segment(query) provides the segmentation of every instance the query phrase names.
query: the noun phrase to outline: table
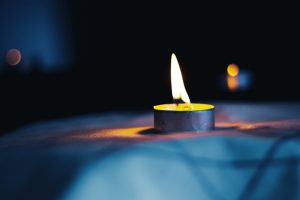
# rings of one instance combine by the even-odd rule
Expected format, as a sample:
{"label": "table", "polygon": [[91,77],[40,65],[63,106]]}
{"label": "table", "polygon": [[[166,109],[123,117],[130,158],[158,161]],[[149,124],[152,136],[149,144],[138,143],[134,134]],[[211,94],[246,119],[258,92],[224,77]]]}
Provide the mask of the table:
{"label": "table", "polygon": [[0,138],[0,199],[61,199],[65,200],[98,199],[136,199],[141,200],[166,199],[229,199],[300,199],[300,166],[300,102],[268,102],[262,103],[256,102],[216,102],[216,130],[203,132],[182,132],[170,134],[161,134],[153,129],[153,116],[151,111],[141,112],[109,112],[36,123],[23,127]]}

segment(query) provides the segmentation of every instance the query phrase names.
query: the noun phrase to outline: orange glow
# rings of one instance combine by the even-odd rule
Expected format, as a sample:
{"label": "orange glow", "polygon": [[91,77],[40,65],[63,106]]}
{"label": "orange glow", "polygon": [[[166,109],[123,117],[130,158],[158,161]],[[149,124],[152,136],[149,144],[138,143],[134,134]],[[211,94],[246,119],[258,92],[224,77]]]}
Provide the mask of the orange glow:
{"label": "orange glow", "polygon": [[177,59],[174,53],[173,53],[171,57],[171,79],[172,91],[172,95],[174,100],[179,100],[180,98],[183,102],[187,103],[190,103],[190,100],[185,88],[181,72],[179,64]]}
{"label": "orange glow", "polygon": [[228,75],[232,77],[236,77],[238,75],[239,71],[239,67],[235,64],[230,64],[229,66],[228,64],[227,71]]}
{"label": "orange glow", "polygon": [[227,86],[230,91],[236,91],[239,87],[239,81],[238,77],[227,76]]}

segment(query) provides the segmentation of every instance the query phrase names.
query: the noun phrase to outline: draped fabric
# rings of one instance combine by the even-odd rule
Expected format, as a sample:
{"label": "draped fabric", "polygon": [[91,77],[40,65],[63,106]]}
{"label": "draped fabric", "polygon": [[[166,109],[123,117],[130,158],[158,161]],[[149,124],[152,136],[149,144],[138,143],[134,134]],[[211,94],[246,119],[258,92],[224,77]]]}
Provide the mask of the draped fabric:
{"label": "draped fabric", "polygon": [[1,199],[59,199],[70,200],[93,199],[176,199],[277,199],[299,199],[300,161],[300,103],[256,104],[238,103],[240,104],[217,103],[216,130],[204,132],[182,132],[167,134],[163,134],[153,130],[152,112],[105,113],[97,115],[89,115],[38,123],[21,128],[0,138],[0,193]]}

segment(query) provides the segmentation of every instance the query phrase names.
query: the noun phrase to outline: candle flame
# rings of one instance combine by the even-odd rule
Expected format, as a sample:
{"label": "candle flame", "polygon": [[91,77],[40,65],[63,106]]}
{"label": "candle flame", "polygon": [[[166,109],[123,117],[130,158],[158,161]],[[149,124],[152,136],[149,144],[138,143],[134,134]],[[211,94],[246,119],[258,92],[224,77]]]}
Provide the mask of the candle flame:
{"label": "candle flame", "polygon": [[172,95],[174,100],[181,100],[186,103],[190,103],[190,100],[185,88],[181,72],[179,64],[177,59],[174,53],[173,53],[171,57],[171,77]]}

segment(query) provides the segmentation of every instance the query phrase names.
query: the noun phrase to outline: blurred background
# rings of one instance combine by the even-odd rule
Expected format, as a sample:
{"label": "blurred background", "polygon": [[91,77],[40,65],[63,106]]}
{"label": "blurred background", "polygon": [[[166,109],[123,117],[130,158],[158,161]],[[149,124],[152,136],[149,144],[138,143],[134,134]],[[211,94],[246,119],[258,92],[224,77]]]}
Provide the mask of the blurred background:
{"label": "blurred background", "polygon": [[152,1],[129,2],[125,1],[115,2],[105,1],[99,2],[87,0],[0,0],[0,95],[1,135],[28,123],[77,115],[97,113],[109,111],[128,111],[151,110],[155,104],[172,102],[170,80],[170,60],[172,51],[176,54],[181,67],[187,91],[192,101],[208,102],[219,101],[300,101],[298,78],[300,35],[298,28],[299,13],[293,5],[270,3],[205,2],[199,3],[168,1],[156,3]]}

